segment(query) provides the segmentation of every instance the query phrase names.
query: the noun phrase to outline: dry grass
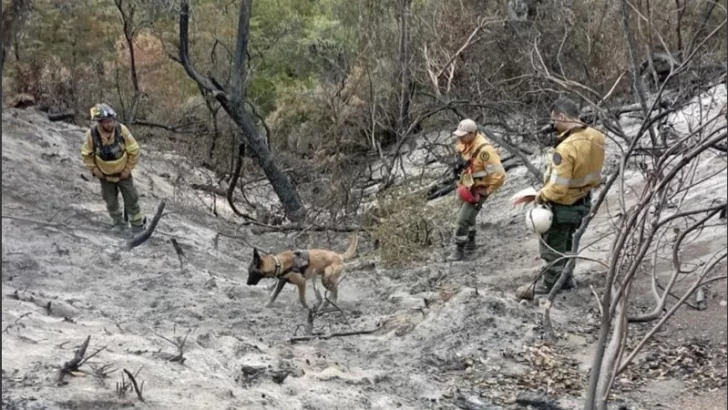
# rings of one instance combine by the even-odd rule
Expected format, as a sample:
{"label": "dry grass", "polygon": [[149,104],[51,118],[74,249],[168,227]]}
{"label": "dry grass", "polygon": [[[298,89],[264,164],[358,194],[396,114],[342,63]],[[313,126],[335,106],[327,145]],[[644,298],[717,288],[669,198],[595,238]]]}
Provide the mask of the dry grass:
{"label": "dry grass", "polygon": [[405,265],[417,258],[434,246],[447,242],[452,234],[452,230],[449,221],[452,217],[455,208],[454,197],[449,197],[431,204],[421,195],[403,192],[394,192],[379,199],[377,208],[368,213],[367,223],[371,225],[370,231],[373,239],[378,245],[378,251],[384,266],[393,267]]}

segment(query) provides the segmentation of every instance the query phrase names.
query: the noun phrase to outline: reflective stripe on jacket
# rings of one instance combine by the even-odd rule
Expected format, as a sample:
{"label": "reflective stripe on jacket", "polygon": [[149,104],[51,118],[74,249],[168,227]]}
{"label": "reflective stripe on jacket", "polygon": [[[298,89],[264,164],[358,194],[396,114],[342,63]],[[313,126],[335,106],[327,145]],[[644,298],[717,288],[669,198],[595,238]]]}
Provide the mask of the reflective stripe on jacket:
{"label": "reflective stripe on jacket", "polygon": [[590,126],[571,131],[557,146],[552,155],[545,178],[545,184],[539,193],[540,199],[545,202],[552,202],[563,205],[571,205],[583,198],[595,187],[601,183],[601,173],[603,166],[605,154],[605,135]]}
{"label": "reflective stripe on jacket", "polygon": [[[470,166],[461,176],[461,183],[465,182],[462,178],[470,171],[473,181],[472,186],[478,191],[490,195],[504,184],[506,175],[498,154],[494,147],[488,142],[482,134],[478,133],[476,137],[469,143],[465,144],[458,142],[456,148],[463,159],[470,162]],[[481,147],[474,159],[472,156],[479,147]]]}

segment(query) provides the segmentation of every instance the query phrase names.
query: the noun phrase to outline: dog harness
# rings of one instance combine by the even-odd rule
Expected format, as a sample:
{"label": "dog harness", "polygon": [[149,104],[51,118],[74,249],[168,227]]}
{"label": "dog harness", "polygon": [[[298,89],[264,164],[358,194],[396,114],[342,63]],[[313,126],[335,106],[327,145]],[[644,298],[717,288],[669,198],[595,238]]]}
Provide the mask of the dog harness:
{"label": "dog harness", "polygon": [[277,278],[288,272],[281,272],[281,264],[279,258],[275,255],[273,255],[275,266],[274,276]]}
{"label": "dog harness", "polygon": [[304,250],[295,250],[294,253],[294,258],[292,266],[286,270],[282,270],[282,265],[277,255],[273,255],[275,267],[274,275],[277,279],[291,272],[294,272],[303,274],[308,267],[310,262],[310,256],[308,251]]}
{"label": "dog harness", "polygon": [[310,256],[308,251],[304,250],[297,250],[293,252],[295,256],[294,261],[294,265],[291,269],[295,272],[303,274],[309,266],[310,262]]}

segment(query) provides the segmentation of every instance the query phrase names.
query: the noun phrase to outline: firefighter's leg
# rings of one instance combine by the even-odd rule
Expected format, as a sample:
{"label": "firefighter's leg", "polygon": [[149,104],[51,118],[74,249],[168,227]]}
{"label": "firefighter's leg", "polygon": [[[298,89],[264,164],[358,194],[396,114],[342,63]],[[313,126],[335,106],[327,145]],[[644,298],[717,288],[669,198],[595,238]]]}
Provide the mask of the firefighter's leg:
{"label": "firefighter's leg", "polygon": [[555,223],[543,236],[543,241],[540,245],[540,250],[541,258],[547,266],[552,265],[543,273],[543,279],[542,286],[537,286],[536,293],[548,293],[565,269],[568,261],[567,259],[562,259],[557,262],[554,262],[563,257],[563,255],[571,252],[572,237],[575,230],[573,224],[561,224]]}
{"label": "firefighter's leg", "polygon": [[[582,220],[589,212],[591,206],[586,203],[583,204],[566,206],[557,204],[552,207],[554,214],[554,226],[546,234],[548,238],[546,241],[553,249],[561,253],[569,253],[572,251],[574,235],[581,225]],[[544,276],[544,280],[543,284],[550,289],[559,279],[562,271],[569,275],[560,289],[570,289],[574,287],[574,282],[572,276],[572,272],[566,272],[566,266],[569,261],[563,258],[551,269]],[[557,259],[562,256],[548,249],[542,249],[542,253],[550,255],[548,260],[544,259],[549,263]],[[553,235],[551,230],[554,230]]]}
{"label": "firefighter's leg", "polygon": [[119,205],[118,196],[118,187],[116,183],[105,181],[100,181],[102,194],[102,197],[105,203],[113,224],[113,229],[117,230],[123,228],[125,225],[122,211]]}
{"label": "firefighter's leg", "polygon": [[481,197],[480,201],[476,204],[473,204],[474,212],[470,216],[467,222],[469,226],[467,234],[467,240],[465,246],[465,252],[466,256],[472,256],[472,254],[475,250],[476,246],[476,224],[477,216],[482,208],[483,204],[485,201],[485,197]]}
{"label": "firefighter's leg", "polygon": [[135,233],[144,229],[145,217],[140,208],[139,201],[139,196],[133,181],[133,176],[118,182],[120,192],[121,191],[132,229]]}
{"label": "firefighter's leg", "polygon": [[454,249],[449,261],[457,261],[462,260],[469,256],[466,247],[468,240],[468,236],[472,227],[474,227],[476,217],[479,211],[479,207],[464,201],[460,201],[460,206],[456,220],[456,229],[454,235]]}

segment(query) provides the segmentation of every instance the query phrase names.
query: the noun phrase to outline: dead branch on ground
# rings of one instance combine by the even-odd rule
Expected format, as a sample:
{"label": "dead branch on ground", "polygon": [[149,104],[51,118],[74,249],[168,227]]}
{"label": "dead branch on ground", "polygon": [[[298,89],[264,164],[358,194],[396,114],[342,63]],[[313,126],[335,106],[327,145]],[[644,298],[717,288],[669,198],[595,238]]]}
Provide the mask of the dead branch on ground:
{"label": "dead branch on ground", "polygon": [[140,245],[150,238],[163,214],[164,209],[166,205],[166,201],[161,201],[157,209],[156,213],[148,227],[142,232],[128,241],[125,246],[125,249],[128,251]]}
{"label": "dead branch on ground", "polygon": [[102,232],[99,229],[86,226],[74,226],[61,223],[53,223],[37,220],[30,218],[20,217],[8,215],[2,215],[1,218],[34,224],[47,229],[67,235],[75,239],[82,240],[88,240],[82,236],[77,235],[72,231],[79,230]]}
{"label": "dead branch on ground", "polygon": [[154,332],[155,335],[170,343],[177,348],[177,354],[175,355],[162,354],[162,356],[171,362],[178,362],[183,365],[186,359],[183,354],[187,338],[190,333],[193,329],[189,328],[184,337],[176,336],[174,341]]}
{"label": "dead branch on ground", "polygon": [[119,369],[112,368],[113,364],[107,364],[99,366],[94,364],[90,364],[94,377],[103,382],[103,380],[108,378],[110,374]]}
{"label": "dead branch on ground", "polygon": [[81,345],[75,350],[74,357],[69,361],[65,362],[59,372],[57,379],[57,383],[62,383],[65,376],[68,375],[73,375],[74,372],[80,372],[80,367],[88,361],[106,348],[106,346],[101,347],[86,357],[86,352],[89,345],[91,336],[89,335]]}
{"label": "dead branch on ground", "polygon": [[376,328],[365,330],[357,330],[341,332],[335,332],[327,334],[318,335],[300,336],[295,336],[290,338],[289,341],[290,343],[294,343],[302,341],[307,341],[319,339],[322,340],[326,340],[337,337],[344,337],[360,335],[365,335],[374,333],[379,330],[381,326],[374,327]]}
{"label": "dead branch on ground", "polygon": [[141,385],[138,385],[134,375],[126,369],[123,369],[123,372],[128,376],[131,381],[131,382],[139,400],[143,402],[145,401],[142,395],[144,381],[142,381]]}
{"label": "dead branch on ground", "polygon": [[[337,312],[341,313],[341,314],[348,327],[352,328],[347,317],[341,309],[341,308],[328,298],[329,290],[325,290],[323,298],[316,284],[318,275],[315,275],[311,282],[317,302],[314,308],[308,308],[306,325],[304,326],[306,337],[311,338],[315,336],[313,331],[315,319],[323,313],[331,312],[329,311],[322,311],[322,308],[325,303],[331,304]],[[294,341],[311,340],[309,339],[301,339],[295,336],[301,325],[299,325],[294,332],[294,336],[290,341]],[[348,334],[332,333],[332,335],[342,336],[354,335],[346,333]],[[339,281],[338,286],[343,280],[343,276]]]}
{"label": "dead branch on ground", "polygon": [[347,233],[361,231],[360,227],[355,225],[351,226],[343,225],[339,226],[323,225],[303,225],[299,224],[279,225],[272,225],[263,223],[253,220],[249,220],[242,225],[247,225],[251,224],[259,227],[261,232],[279,232],[283,233],[290,232],[306,231],[317,232],[334,232]]}
{"label": "dead branch on ground", "polygon": [[[11,328],[17,326],[22,319],[33,313],[31,312],[26,312],[16,319],[13,323],[8,325],[4,328],[0,334],[5,334]],[[25,325],[20,324],[23,326]]]}
{"label": "dead branch on ground", "polygon": [[[123,371],[121,374],[121,383],[117,382],[116,385],[116,391],[117,395],[120,399],[124,399],[126,397],[126,393],[133,388],[141,402],[144,401],[142,396],[144,381],[139,385],[137,384],[136,379],[143,368],[143,364],[133,375],[127,369],[123,369]],[[129,380],[127,381],[125,378],[125,374],[128,375]]]}
{"label": "dead branch on ground", "polygon": [[175,238],[170,238],[170,240],[173,246],[178,257],[178,259],[180,263],[180,268],[183,268],[184,264],[183,262],[183,258],[186,259],[186,257],[181,247]]}
{"label": "dead branch on ground", "polygon": [[223,197],[227,196],[227,190],[221,187],[210,184],[204,184],[194,183],[190,185],[191,190],[192,189],[214,194]]}

